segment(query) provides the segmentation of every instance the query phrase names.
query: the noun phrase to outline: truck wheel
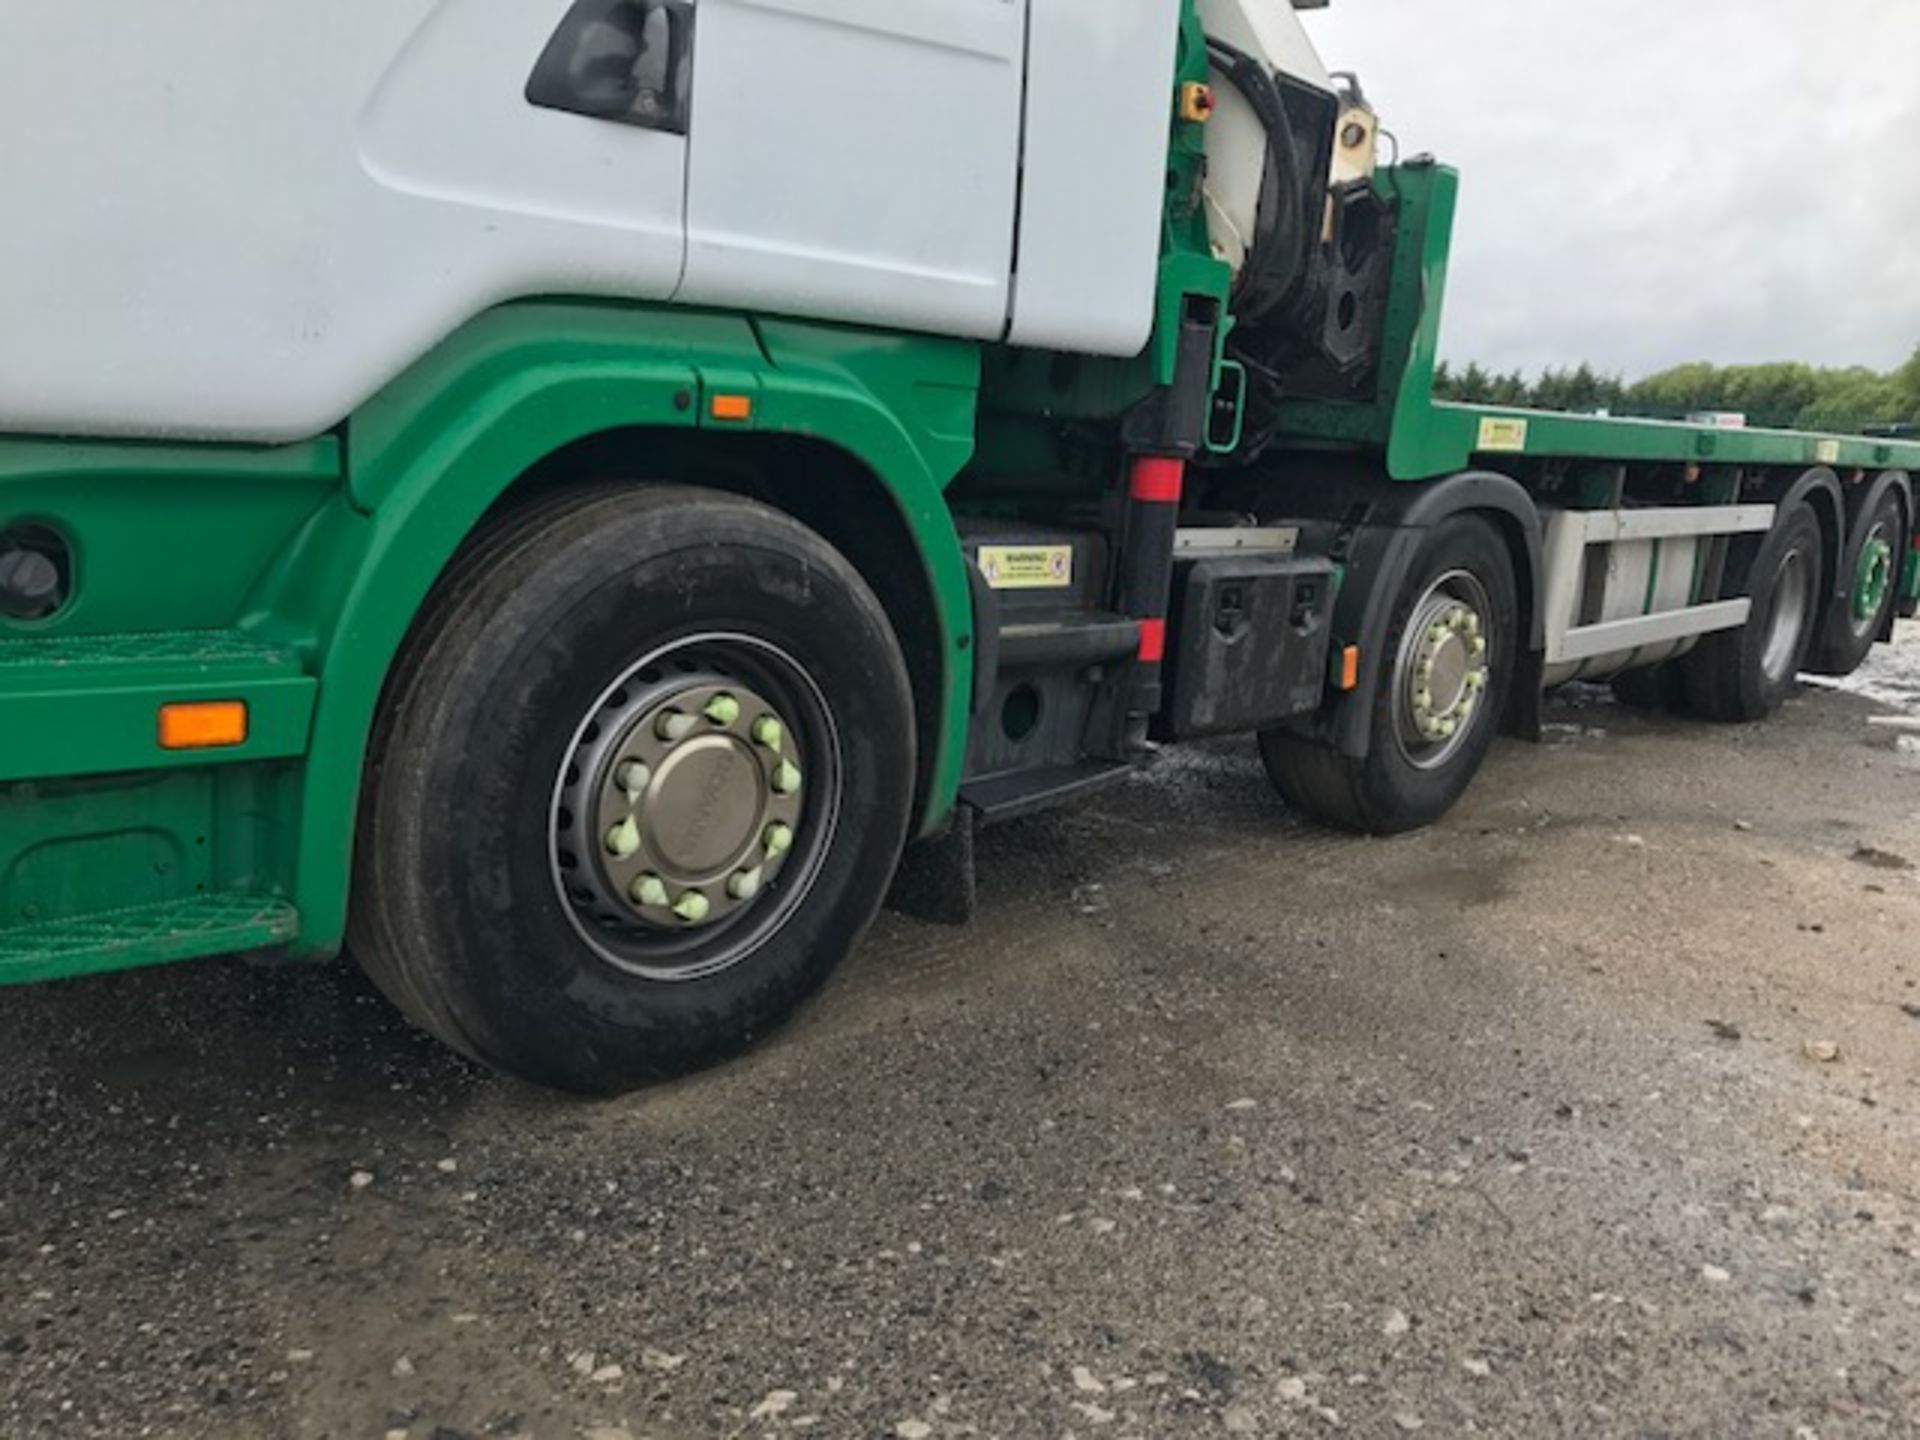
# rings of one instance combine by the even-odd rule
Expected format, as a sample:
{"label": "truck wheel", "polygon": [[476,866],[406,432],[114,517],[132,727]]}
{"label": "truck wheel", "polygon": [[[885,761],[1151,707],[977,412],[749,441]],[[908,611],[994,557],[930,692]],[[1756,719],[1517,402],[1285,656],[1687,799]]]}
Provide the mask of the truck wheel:
{"label": "truck wheel", "polygon": [[1905,546],[1903,536],[1903,509],[1897,491],[1889,486],[1865,517],[1845,559],[1848,592],[1830,605],[1826,625],[1807,667],[1819,673],[1840,676],[1849,675],[1861,665],[1882,633],[1897,600],[1898,569]]}
{"label": "truck wheel", "polygon": [[1748,621],[1737,629],[1706,635],[1680,662],[1688,710],[1703,718],[1730,723],[1763,719],[1777,709],[1794,686],[1814,640],[1824,573],[1822,530],[1811,507],[1801,500],[1781,513],[1764,537],[1736,542],[1728,558],[1726,595],[1747,594],[1753,603]]}
{"label": "truck wheel", "polygon": [[356,854],[350,945],[375,981],[413,1020],[459,1051],[530,1081],[601,1094],[686,1070],[731,1052],[776,1025],[821,982],[874,916],[904,841],[915,769],[911,699],[903,661],[882,607],[856,572],[823,539],[783,514],[739,497],[666,487],[572,493],[509,516],[473,541],[432,593],[394,669],[371,751]]}
{"label": "truck wheel", "polygon": [[1434,822],[1455,804],[1479,768],[1497,731],[1518,658],[1516,585],[1508,547],[1489,523],[1472,516],[1456,516],[1435,527],[1416,555],[1394,606],[1387,634],[1384,671],[1375,692],[1368,755],[1349,757],[1282,729],[1265,730],[1258,739],[1268,775],[1284,799],[1316,820],[1338,828],[1373,834],[1399,833]]}

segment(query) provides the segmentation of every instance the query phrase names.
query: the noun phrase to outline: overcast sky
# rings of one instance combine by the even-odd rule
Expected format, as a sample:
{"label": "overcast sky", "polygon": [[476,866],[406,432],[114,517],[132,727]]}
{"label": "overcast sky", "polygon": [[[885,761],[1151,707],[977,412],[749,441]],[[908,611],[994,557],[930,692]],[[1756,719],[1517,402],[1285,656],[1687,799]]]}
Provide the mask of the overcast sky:
{"label": "overcast sky", "polygon": [[1464,173],[1441,349],[1449,359],[1528,369],[1585,359],[1631,378],[1688,359],[1740,364],[1781,358],[1891,368],[1920,344],[1920,0],[1336,0],[1306,22],[1332,70],[1356,70],[1406,155],[1429,150]]}

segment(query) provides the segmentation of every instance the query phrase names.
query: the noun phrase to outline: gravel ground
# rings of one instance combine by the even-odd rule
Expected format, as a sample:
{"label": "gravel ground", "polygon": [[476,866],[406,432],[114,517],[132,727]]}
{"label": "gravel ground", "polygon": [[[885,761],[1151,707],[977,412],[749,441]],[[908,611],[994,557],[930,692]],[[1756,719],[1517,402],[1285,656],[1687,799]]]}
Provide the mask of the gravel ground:
{"label": "gravel ground", "polygon": [[[983,843],[983,919],[952,931],[889,915],[801,1020],[741,1063],[613,1103],[571,1103],[480,1073],[413,1034],[345,968],[278,971],[223,961],[0,993],[0,1436],[674,1440],[684,1437],[1495,1435],[1826,1437],[1920,1433],[1920,871],[1920,761],[1857,695],[1809,690],[1766,727],[1719,729],[1576,696],[1557,705],[1545,746],[1502,745],[1462,809],[1434,831],[1383,843],[1319,834],[1283,812],[1243,744],[1184,751],[1093,807],[1002,827]],[[1920,637],[1867,676],[1884,696],[1920,694]]]}

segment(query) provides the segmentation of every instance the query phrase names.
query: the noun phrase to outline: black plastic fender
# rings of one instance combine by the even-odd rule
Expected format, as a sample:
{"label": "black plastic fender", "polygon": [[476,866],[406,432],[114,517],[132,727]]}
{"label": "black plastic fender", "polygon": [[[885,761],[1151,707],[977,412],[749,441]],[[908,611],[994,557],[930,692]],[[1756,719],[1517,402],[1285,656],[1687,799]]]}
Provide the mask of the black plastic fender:
{"label": "black plastic fender", "polygon": [[985,577],[976,564],[968,563],[967,568],[973,623],[974,646],[973,651],[971,713],[976,719],[985,714],[991,701],[999,666],[1000,626],[998,603]]}
{"label": "black plastic fender", "polygon": [[1483,513],[1503,532],[1513,556],[1526,651],[1514,688],[1516,704],[1537,703],[1539,658],[1545,644],[1540,594],[1542,543],[1539,508],[1518,481],[1495,472],[1469,471],[1431,483],[1364,482],[1342,487],[1342,499],[1365,506],[1365,518],[1349,530],[1340,560],[1345,570],[1333,620],[1334,646],[1357,645],[1360,653],[1356,686],[1343,694],[1330,692],[1329,700],[1313,718],[1295,727],[1355,758],[1367,754],[1371,712],[1380,679],[1391,612],[1410,565],[1428,531],[1458,513]]}

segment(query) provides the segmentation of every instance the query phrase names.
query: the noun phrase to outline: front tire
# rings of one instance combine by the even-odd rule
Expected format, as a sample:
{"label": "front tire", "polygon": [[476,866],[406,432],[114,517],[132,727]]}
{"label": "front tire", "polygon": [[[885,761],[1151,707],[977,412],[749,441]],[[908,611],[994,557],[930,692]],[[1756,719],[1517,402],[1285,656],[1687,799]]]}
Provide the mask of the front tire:
{"label": "front tire", "polygon": [[379,987],[422,1027],[469,1056],[534,1082],[588,1093],[610,1093],[722,1058],[779,1024],[822,981],[875,915],[905,837],[914,771],[911,695],[899,648],[878,600],[837,551],[786,515],[738,497],[664,487],[579,492],[542,501],[479,534],[431,594],[394,670],[370,757],[356,857],[350,945]]}
{"label": "front tire", "polygon": [[1380,680],[1375,690],[1368,751],[1364,757],[1349,757],[1280,727],[1262,732],[1258,744],[1270,781],[1288,803],[1323,824],[1360,833],[1393,834],[1432,824],[1456,804],[1486,757],[1504,712],[1518,659],[1517,593],[1512,560],[1502,536],[1484,519],[1462,514],[1435,526],[1409,567],[1390,618]]}

